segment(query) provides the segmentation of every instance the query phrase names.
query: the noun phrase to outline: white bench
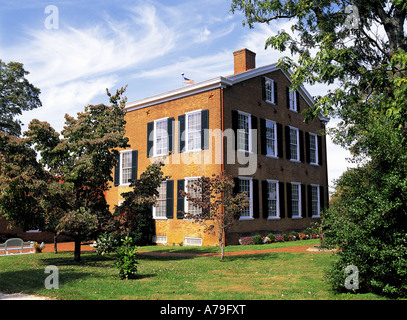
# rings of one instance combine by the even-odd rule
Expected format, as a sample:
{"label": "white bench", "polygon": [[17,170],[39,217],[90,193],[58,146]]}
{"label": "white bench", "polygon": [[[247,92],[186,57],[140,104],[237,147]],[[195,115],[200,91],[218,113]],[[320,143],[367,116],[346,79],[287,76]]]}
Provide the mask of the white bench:
{"label": "white bench", "polygon": [[[20,254],[27,253],[34,253],[34,243],[33,241],[29,241],[25,242],[21,239],[19,238],[10,238],[12,239],[8,239],[5,243],[1,244],[0,245],[0,253],[10,254],[10,252],[15,251],[16,251],[16,253],[20,252]],[[29,252],[23,252],[23,250],[29,250]]]}

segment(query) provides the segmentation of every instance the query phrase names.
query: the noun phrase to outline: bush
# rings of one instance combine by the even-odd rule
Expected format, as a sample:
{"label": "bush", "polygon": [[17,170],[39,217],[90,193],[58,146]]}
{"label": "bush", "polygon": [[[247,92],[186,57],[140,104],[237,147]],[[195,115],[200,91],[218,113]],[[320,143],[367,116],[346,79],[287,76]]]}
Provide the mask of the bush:
{"label": "bush", "polygon": [[239,240],[239,241],[241,245],[253,245],[254,243],[253,239],[250,237],[245,237]]}
{"label": "bush", "polygon": [[290,233],[290,236],[294,236],[295,237],[294,240],[299,240],[299,234],[296,232],[294,231]]}
{"label": "bush", "polygon": [[283,237],[284,241],[289,241],[290,240],[288,235],[286,234],[282,234],[282,239]]}
{"label": "bush", "polygon": [[117,255],[116,266],[119,270],[119,278],[128,280],[126,279],[134,278],[137,271],[137,266],[138,262],[136,260],[136,255],[137,251],[134,241],[131,237],[127,237],[120,242],[122,242],[121,246],[117,248]]}
{"label": "bush", "polygon": [[275,236],[275,242],[284,242],[285,241],[283,236]]}
{"label": "bush", "polygon": [[252,238],[254,243],[254,244],[258,245],[259,244],[263,244],[263,241],[261,236],[260,235],[256,235]]}
{"label": "bush", "polygon": [[271,233],[266,236],[270,239],[271,244],[272,243],[276,241],[275,236],[275,235]]}
{"label": "bush", "polygon": [[120,237],[119,237],[107,232],[105,232],[98,237],[96,241],[95,248],[97,254],[104,255],[116,251],[116,249],[120,244]]}

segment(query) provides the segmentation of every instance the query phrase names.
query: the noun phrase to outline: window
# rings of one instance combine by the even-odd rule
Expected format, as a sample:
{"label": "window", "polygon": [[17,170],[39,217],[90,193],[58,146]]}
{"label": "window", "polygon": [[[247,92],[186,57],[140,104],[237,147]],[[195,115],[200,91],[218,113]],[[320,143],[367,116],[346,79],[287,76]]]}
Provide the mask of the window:
{"label": "window", "polygon": [[312,217],[319,217],[320,213],[320,187],[317,185],[311,185],[311,189],[310,187],[311,193],[311,209]]}
{"label": "window", "polygon": [[201,111],[199,110],[200,111],[195,111],[192,113],[187,113],[186,116],[186,150],[188,151],[192,151],[201,150]]}
{"label": "window", "polygon": [[253,204],[252,182],[252,178],[243,177],[239,177],[239,193],[247,192],[246,193],[246,195],[250,202],[250,206],[244,209],[240,212],[240,219],[251,218],[252,218],[253,214],[252,213],[253,208],[252,204]]}
{"label": "window", "polygon": [[299,160],[299,132],[297,128],[294,128],[290,127],[289,130],[289,138],[290,156],[290,160],[300,161]]}
{"label": "window", "polygon": [[312,133],[309,133],[309,145],[310,159],[310,163],[313,164],[318,164],[318,146],[317,135]]}
{"label": "window", "polygon": [[187,246],[202,246],[202,238],[188,237],[184,237],[184,245]]}
{"label": "window", "polygon": [[157,120],[154,121],[154,156],[160,156],[165,155],[168,151],[168,120],[166,117],[165,119],[161,119]]}
{"label": "window", "polygon": [[270,156],[277,157],[277,126],[275,122],[268,120],[266,120],[266,145],[267,155]]}
{"label": "window", "polygon": [[238,119],[237,142],[238,150],[243,151],[249,152],[251,151],[250,144],[250,139],[251,119],[250,114],[239,112],[238,113]]}
{"label": "window", "polygon": [[[186,178],[185,180],[186,192],[190,193],[192,197],[199,197],[201,194],[201,192],[197,187],[195,183],[198,181],[198,178]],[[186,200],[185,206],[186,210],[184,211],[186,212],[193,215],[197,215],[201,214],[202,210],[199,206],[195,206],[192,202],[187,200],[187,197],[185,197],[185,202]]]}
{"label": "window", "polygon": [[279,216],[279,186],[278,181],[267,180],[267,202],[268,214],[268,218],[278,218]]}
{"label": "window", "polygon": [[[289,104],[288,102],[289,110],[295,111],[298,111],[298,107],[297,102],[298,104],[297,97],[297,91],[290,91],[288,92]],[[289,90],[289,88],[287,89]]]}
{"label": "window", "polygon": [[166,208],[167,190],[167,182],[163,181],[158,188],[158,190],[159,194],[157,200],[157,205],[153,207],[153,218],[156,219],[165,219],[167,216]]}
{"label": "window", "polygon": [[291,203],[292,217],[295,218],[301,217],[301,185],[298,183],[291,183]]}
{"label": "window", "polygon": [[132,177],[132,151],[126,151],[120,153],[120,158],[121,156],[120,163],[120,184],[123,185],[129,185],[131,181],[129,181]]}
{"label": "window", "polygon": [[274,84],[274,80],[267,78],[265,78],[264,83],[264,88],[265,100],[268,102],[275,104],[275,99]]}

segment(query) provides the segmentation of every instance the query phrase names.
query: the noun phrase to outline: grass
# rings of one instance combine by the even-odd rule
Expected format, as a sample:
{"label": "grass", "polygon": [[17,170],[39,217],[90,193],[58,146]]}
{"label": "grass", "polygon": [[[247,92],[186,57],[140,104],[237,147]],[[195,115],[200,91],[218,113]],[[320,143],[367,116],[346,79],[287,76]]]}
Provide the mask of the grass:
{"label": "grass", "polygon": [[[56,255],[52,253],[6,256],[0,257],[0,292],[10,293],[21,292],[47,296],[59,299],[107,300],[111,299],[120,300],[140,299],[151,300],[202,300],[249,300],[284,299],[381,299],[381,297],[371,294],[336,294],[330,290],[329,286],[323,279],[324,270],[335,257],[330,254],[292,253],[273,252],[265,254],[243,255],[226,257],[225,261],[220,262],[218,257],[197,257],[139,256],[138,278],[126,281],[118,279],[117,270],[114,266],[114,256],[100,256],[94,253],[82,253],[82,263],[73,262],[73,252],[63,252]],[[141,251],[188,252],[218,252],[219,248],[206,247],[202,248],[153,246],[140,248]],[[44,285],[44,280],[48,275],[44,271],[47,265],[56,265],[59,271],[59,289],[47,290]],[[240,246],[227,247],[227,251],[266,249],[276,245]],[[316,243],[314,239],[309,241],[293,242],[277,245],[300,245]]]}

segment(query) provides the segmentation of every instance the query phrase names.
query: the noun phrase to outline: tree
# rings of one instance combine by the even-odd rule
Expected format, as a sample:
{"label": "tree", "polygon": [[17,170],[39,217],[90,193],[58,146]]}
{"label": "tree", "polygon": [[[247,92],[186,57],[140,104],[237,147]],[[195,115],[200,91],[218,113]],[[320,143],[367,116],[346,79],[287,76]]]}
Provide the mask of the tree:
{"label": "tree", "polygon": [[239,10],[245,14],[246,21],[251,28],[257,23],[269,23],[274,20],[288,19],[292,21],[291,35],[283,29],[266,41],[266,46],[282,51],[288,48],[299,57],[296,62],[287,57],[280,60],[278,65],[292,70],[293,90],[303,83],[313,84],[320,83],[338,85],[325,95],[315,97],[316,103],[305,115],[305,121],[311,120],[321,113],[328,116],[341,118],[338,127],[330,131],[335,142],[350,150],[359,167],[344,174],[337,183],[336,199],[332,206],[323,216],[322,223],[325,229],[325,241],[340,246],[339,260],[328,274],[332,281],[334,288],[338,289],[345,278],[343,267],[348,263],[356,265],[361,271],[362,290],[402,296],[406,294],[405,276],[407,272],[404,247],[407,241],[406,208],[407,191],[405,187],[407,172],[405,156],[407,152],[407,42],[404,26],[406,21],[407,3],[399,0],[387,1],[326,1],[322,0],[258,1],[232,0],[232,11]]}
{"label": "tree", "polygon": [[127,148],[128,138],[124,138],[125,128],[124,112],[125,100],[120,98],[126,89],[117,90],[115,96],[108,93],[111,105],[107,106],[103,104],[86,106],[84,112],[79,112],[76,119],[65,114],[66,124],[60,136],[48,123],[34,119],[30,122],[29,129],[25,134],[28,142],[41,155],[40,164],[65,187],[49,190],[49,201],[45,201],[49,209],[46,213],[51,214],[57,213],[57,232],[73,237],[75,244],[74,260],[80,262],[80,246],[82,241],[98,232],[107,222],[111,216],[104,194],[108,187],[108,182],[112,180],[111,173],[116,162],[117,148]]}
{"label": "tree", "polygon": [[249,206],[249,201],[245,193],[233,194],[234,183],[233,178],[224,172],[217,175],[213,174],[211,178],[204,176],[193,182],[186,192],[181,190],[180,192],[183,197],[186,197],[188,202],[200,209],[198,214],[193,214],[184,212],[184,218],[193,220],[203,226],[205,232],[212,234],[218,238],[221,251],[221,256],[220,260],[223,260],[226,234],[226,231],[232,227],[239,219],[241,211]]}
{"label": "tree", "polygon": [[110,229],[114,233],[127,237],[131,236],[133,242],[138,245],[146,245],[151,243],[155,230],[155,224],[152,215],[152,206],[156,204],[158,195],[158,188],[162,182],[170,178],[164,175],[161,169],[165,162],[155,162],[147,167],[137,180],[132,180],[130,186],[134,190],[120,194],[124,199],[123,203],[119,206],[115,206],[113,217]]}
{"label": "tree", "polygon": [[21,121],[14,118],[22,113],[22,111],[26,111],[41,107],[41,102],[39,98],[40,90],[32,85],[25,77],[29,72],[25,71],[22,63],[13,62],[5,63],[0,59],[0,131],[16,136],[20,136],[21,132]]}

